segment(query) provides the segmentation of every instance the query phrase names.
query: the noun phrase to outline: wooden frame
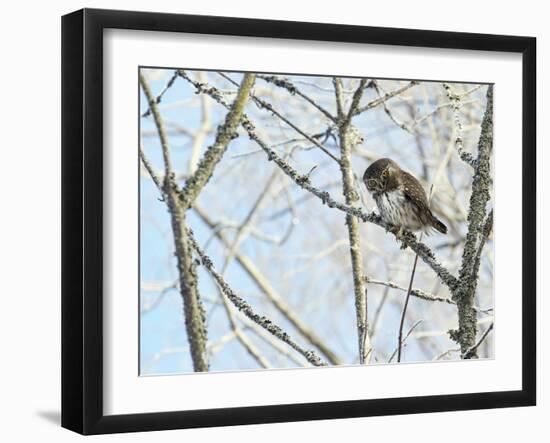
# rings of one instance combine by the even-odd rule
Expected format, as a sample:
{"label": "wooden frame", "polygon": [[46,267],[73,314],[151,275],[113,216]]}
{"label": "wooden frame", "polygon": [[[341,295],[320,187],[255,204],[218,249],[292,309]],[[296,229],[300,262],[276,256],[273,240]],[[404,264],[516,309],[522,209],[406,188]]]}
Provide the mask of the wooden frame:
{"label": "wooden frame", "polygon": [[[536,42],[534,38],[310,23],[288,22],[248,19],[86,9],[64,16],[62,23],[62,193],[63,283],[62,306],[62,426],[84,434],[92,434],[292,421],[535,405],[536,394],[536,296],[536,90]],[[103,59],[102,34],[106,28],[177,32],[377,44],[513,52],[522,54],[523,72],[523,165],[522,169],[523,203],[522,390],[515,391],[283,405],[105,416],[102,409],[103,400],[102,285],[103,247],[102,94]]]}

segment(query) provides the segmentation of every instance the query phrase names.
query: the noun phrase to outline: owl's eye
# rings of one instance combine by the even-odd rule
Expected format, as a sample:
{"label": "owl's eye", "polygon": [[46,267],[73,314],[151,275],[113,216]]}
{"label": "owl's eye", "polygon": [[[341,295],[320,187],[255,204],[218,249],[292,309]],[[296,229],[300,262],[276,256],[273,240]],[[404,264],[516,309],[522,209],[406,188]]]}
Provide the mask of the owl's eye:
{"label": "owl's eye", "polygon": [[381,175],[384,180],[388,175],[388,171],[387,169],[383,171]]}
{"label": "owl's eye", "polygon": [[367,182],[368,187],[372,189],[376,188],[377,186],[377,180],[375,179],[368,179]]}

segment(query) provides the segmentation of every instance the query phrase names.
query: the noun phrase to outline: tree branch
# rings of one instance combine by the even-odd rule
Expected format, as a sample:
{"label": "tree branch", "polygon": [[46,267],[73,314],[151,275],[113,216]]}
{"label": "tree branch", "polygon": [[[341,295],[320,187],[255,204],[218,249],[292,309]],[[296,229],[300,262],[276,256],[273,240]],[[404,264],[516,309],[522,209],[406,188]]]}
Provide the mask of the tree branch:
{"label": "tree branch", "polygon": [[472,186],[468,216],[468,231],[463,252],[458,284],[453,294],[453,298],[457,303],[458,308],[459,328],[452,336],[460,346],[462,354],[470,358],[477,358],[475,350],[468,352],[475,345],[476,329],[476,313],[473,307],[478,278],[479,263],[478,256],[480,248],[484,243],[488,229],[483,228],[488,225],[486,219],[486,209],[490,196],[491,175],[490,170],[490,155],[492,150],[493,134],[493,86],[489,85],[487,91],[487,104],[481,126],[481,132],[478,144],[478,154]]}
{"label": "tree branch", "polygon": [[172,167],[166,132],[162,119],[158,110],[157,104],[147,81],[141,71],[139,73],[139,81],[143,91],[146,96],[155,124],[161,145],[165,169],[165,181],[173,171]]}
{"label": "tree branch", "polygon": [[461,358],[464,359],[468,359],[474,357],[472,356],[477,356],[477,350],[486,338],[491,330],[493,329],[495,323],[491,323],[490,325],[483,334],[480,338],[477,343],[470,348],[464,353],[462,354]]}
{"label": "tree branch", "polygon": [[353,115],[357,115],[375,107],[376,107],[394,97],[421,83],[417,81],[411,81],[410,83],[400,88],[394,90],[387,93],[383,96],[371,101],[364,106],[356,109]]}
{"label": "tree branch", "polygon": [[[355,215],[346,214],[346,222],[348,233],[355,301],[359,354],[359,360],[360,364],[368,363],[368,357],[372,354],[372,350],[368,333],[367,300],[367,288],[364,282],[362,252],[358,221]],[[355,203],[360,199],[354,187],[354,177],[351,162],[351,154],[355,141],[351,130],[351,119],[359,104],[366,83],[366,79],[361,79],[359,86],[354,94],[349,111],[345,113],[344,108],[341,79],[333,78],[338,114],[338,126],[341,152],[340,167],[342,175],[343,191],[346,204],[350,205]]]}
{"label": "tree branch", "polygon": [[400,353],[400,348],[404,346],[406,341],[411,334],[414,330],[418,326],[423,322],[422,318],[421,320],[416,321],[409,330],[403,339],[401,341],[401,336],[398,346],[393,352],[388,361],[388,363],[391,363],[396,354]]}
{"label": "tree branch", "polygon": [[450,85],[446,83],[442,83],[449,99],[451,107],[453,111],[456,134],[456,136],[454,144],[460,158],[466,163],[475,169],[476,167],[476,161],[471,153],[464,150],[464,147],[462,135],[462,124],[460,118],[461,97],[453,91]]}
{"label": "tree branch", "polygon": [[301,354],[314,366],[325,366],[327,365],[313,350],[306,350],[292,340],[290,336],[283,329],[276,325],[269,319],[256,313],[246,301],[234,293],[230,287],[216,270],[211,260],[199,246],[194,238],[192,231],[188,229],[187,233],[192,247],[200,258],[201,262],[214,278],[225,296],[231,301],[235,307],[250,319],[287,344]]}
{"label": "tree branch", "polygon": [[[410,298],[412,287],[417,265],[418,260],[418,256],[416,253],[414,260],[413,268],[412,270],[408,288],[404,304],[400,321],[398,337],[397,354],[397,363],[401,362],[402,346],[404,341],[402,337],[404,324],[406,316],[407,309]],[[409,332],[407,336],[411,333]]]}
{"label": "tree branch", "polygon": [[311,98],[305,94],[299,89],[289,80],[285,78],[283,79],[274,75],[269,76],[263,75],[258,75],[258,78],[282,88],[286,89],[291,95],[297,95],[301,97],[317,109],[323,114],[330,120],[335,123],[337,119],[333,115]]}
{"label": "tree branch", "polygon": [[[456,305],[456,302],[451,298],[438,296],[424,291],[416,288],[412,288],[411,291],[411,295],[417,298],[428,301],[432,301],[441,302],[449,304]],[[392,281],[384,281],[365,277],[365,282],[368,284],[372,284],[384,286],[388,288],[396,289],[403,292],[407,292],[409,290],[407,288],[403,287]],[[490,313],[492,309],[490,308],[484,309],[477,306],[472,307],[478,312],[486,314]]]}
{"label": "tree branch", "polygon": [[[161,101],[163,96],[166,92],[173,84],[175,80],[177,77],[177,73],[174,73],[167,83],[166,85],[156,98],[154,99],[154,103],[158,105]],[[152,107],[149,107],[141,116],[142,118],[146,117],[150,115],[152,111]]]}
{"label": "tree branch", "polygon": [[[192,258],[192,251],[189,244],[186,229],[185,210],[178,199],[179,193],[172,168],[166,136],[162,119],[158,111],[157,105],[146,80],[140,71],[139,80],[147,99],[154,118],[162,148],[165,170],[164,182],[161,189],[170,213],[180,286],[180,292],[183,302],[185,323],[193,366],[196,372],[203,372],[209,369],[206,350],[207,338],[207,331],[204,311],[198,290],[196,265]],[[145,165],[149,164],[141,150],[140,154]],[[160,183],[158,179],[153,178],[156,185]]]}
{"label": "tree branch", "polygon": [[231,106],[223,124],[218,127],[216,138],[214,143],[206,151],[195,172],[185,183],[180,196],[183,205],[185,209],[191,207],[197,197],[212,175],[215,167],[224,154],[229,144],[236,136],[236,130],[240,122],[245,106],[248,101],[251,89],[255,80],[255,74],[245,74],[242,81],[235,99]]}

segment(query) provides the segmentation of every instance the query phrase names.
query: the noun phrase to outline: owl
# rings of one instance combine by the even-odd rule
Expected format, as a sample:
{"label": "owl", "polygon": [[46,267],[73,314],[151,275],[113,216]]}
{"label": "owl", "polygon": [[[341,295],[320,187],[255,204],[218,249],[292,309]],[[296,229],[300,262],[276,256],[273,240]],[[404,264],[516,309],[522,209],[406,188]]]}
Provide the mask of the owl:
{"label": "owl", "polygon": [[363,176],[363,180],[369,192],[373,197],[383,220],[391,226],[391,231],[399,236],[404,229],[415,231],[422,231],[428,234],[434,229],[443,234],[447,234],[447,228],[430,210],[426,194],[421,184],[414,176],[400,168],[396,162],[387,158],[382,158],[371,164],[366,170]]}

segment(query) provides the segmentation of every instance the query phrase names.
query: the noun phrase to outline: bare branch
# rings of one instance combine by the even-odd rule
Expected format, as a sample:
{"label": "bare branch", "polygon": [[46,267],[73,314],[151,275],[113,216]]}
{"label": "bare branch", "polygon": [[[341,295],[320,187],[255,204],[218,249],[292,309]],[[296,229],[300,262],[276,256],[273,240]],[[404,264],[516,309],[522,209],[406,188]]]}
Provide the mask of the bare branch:
{"label": "bare branch", "polygon": [[[432,301],[441,302],[449,304],[456,305],[456,302],[451,298],[438,296],[424,291],[416,288],[411,289],[411,295],[417,298],[428,301]],[[384,286],[388,288],[396,289],[403,292],[407,292],[408,289],[392,281],[384,281],[365,277],[365,282],[368,284],[372,284]],[[478,312],[485,314],[490,314],[493,308],[483,308],[476,306],[472,307]]]}
{"label": "bare branch", "polygon": [[271,334],[261,326],[250,320],[246,316],[242,315],[241,322],[260,339],[265,343],[270,346],[280,354],[284,356],[294,364],[301,367],[310,365],[303,355],[299,354],[276,337]]}
{"label": "bare branch", "polygon": [[304,93],[299,89],[289,80],[285,78],[281,78],[274,75],[270,76],[262,75],[258,75],[258,78],[282,88],[286,89],[291,95],[297,95],[301,97],[308,102],[326,116],[330,120],[333,122],[336,122],[336,118],[329,112],[314,100]]}
{"label": "bare branch", "polygon": [[387,363],[391,363],[396,354],[398,353],[400,348],[405,345],[405,343],[408,338],[411,334],[416,328],[418,326],[424,321],[422,320],[418,320],[418,321],[414,323],[405,336],[396,348],[390,357]]}
{"label": "bare branch", "polygon": [[[204,95],[200,95],[201,103],[201,125],[193,136],[193,143],[188,162],[188,172],[190,175],[196,172],[200,159],[200,155],[206,138],[212,128],[211,127],[210,109],[211,101]],[[206,78],[206,73],[202,71],[197,74],[200,81],[204,81]],[[178,76],[177,72],[175,72],[174,76]]]}
{"label": "bare branch", "polygon": [[[418,298],[429,301],[435,301],[442,302],[450,304],[457,304],[450,298],[442,297],[431,294],[426,292],[419,289],[413,288],[411,291],[411,295]],[[390,288],[397,289],[404,292],[408,292],[407,288],[401,286],[391,281],[386,281],[378,280],[370,278],[366,278],[366,283],[385,286]]]}
{"label": "bare branch", "polygon": [[224,275],[232,260],[238,247],[243,239],[246,232],[252,220],[255,213],[267,196],[269,191],[275,180],[279,171],[278,169],[274,169],[263,189],[255,201],[245,217],[242,223],[238,226],[237,231],[227,253],[225,261],[222,270],[222,275]]}
{"label": "bare branch", "polygon": [[476,161],[471,153],[464,150],[463,138],[462,137],[462,125],[460,117],[461,97],[453,91],[450,85],[444,82],[443,85],[449,99],[454,116],[455,130],[456,130],[455,147],[461,159],[469,165],[475,169],[476,167]]}
{"label": "bare branch", "polygon": [[245,333],[237,324],[233,316],[233,313],[229,310],[228,299],[222,295],[222,299],[225,307],[227,308],[228,316],[230,322],[230,326],[232,330],[235,334],[237,338],[246,350],[249,355],[263,368],[272,368],[273,366],[265,356],[263,356],[259,350],[252,341]]}
{"label": "bare branch", "polygon": [[[248,226],[252,220],[254,213],[260,206],[275,178],[278,170],[275,170],[272,174],[264,188],[250,210],[242,223],[238,227],[237,232],[226,256],[224,264],[221,273],[223,277],[231,262]],[[230,304],[228,300],[223,294],[218,285],[218,288],[230,325],[240,342],[251,356],[264,368],[268,368],[272,366],[267,359],[261,354],[252,341],[239,327],[234,317],[234,313],[230,308]]]}
{"label": "bare branch", "polygon": [[[385,100],[381,103],[383,107],[386,114],[395,125],[407,132],[411,134],[416,135],[414,131],[405,124],[399,121],[394,115],[387,105],[387,100]],[[376,91],[380,99],[382,99],[380,92],[380,87],[378,86],[378,82],[373,80],[373,84]],[[422,146],[419,143],[418,146]]]}
{"label": "bare branch", "polygon": [[[177,73],[174,73],[166,85],[156,98],[155,97],[154,102],[157,106],[161,101],[163,96],[166,92],[173,84],[175,80],[177,77]],[[141,116],[142,118],[146,117],[150,115],[152,111],[152,107],[149,107]]]}
{"label": "bare branch", "polygon": [[143,307],[140,311],[140,314],[144,315],[153,310],[158,306],[163,299],[164,297],[170,290],[177,289],[177,281],[176,281],[160,289],[160,292],[153,302],[148,305]]}
{"label": "bare branch", "polygon": [[397,362],[401,362],[401,357],[403,341],[402,335],[408,304],[410,297],[417,264],[418,260],[418,254],[416,254],[415,257],[408,288],[401,316],[398,336],[397,355]]}
{"label": "bare branch", "polygon": [[170,155],[166,133],[166,131],[156,103],[148,83],[141,71],[139,72],[139,81],[150,107],[154,120],[161,145],[165,169],[165,180],[173,171],[171,163]]}
{"label": "bare branch", "polygon": [[143,150],[142,146],[140,146],[139,149],[139,154],[143,164],[157,188],[158,188],[162,196],[163,192],[163,187],[162,182],[160,178],[154,169],[152,165],[146,157]]}
{"label": "bare branch", "polygon": [[356,115],[378,106],[383,103],[396,96],[401,94],[414,86],[415,86],[421,83],[417,81],[411,81],[410,83],[402,87],[396,89],[387,93],[383,96],[371,101],[364,106],[357,108],[353,115]]}

